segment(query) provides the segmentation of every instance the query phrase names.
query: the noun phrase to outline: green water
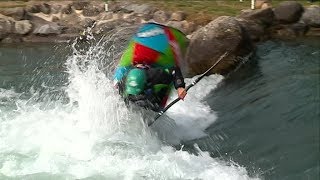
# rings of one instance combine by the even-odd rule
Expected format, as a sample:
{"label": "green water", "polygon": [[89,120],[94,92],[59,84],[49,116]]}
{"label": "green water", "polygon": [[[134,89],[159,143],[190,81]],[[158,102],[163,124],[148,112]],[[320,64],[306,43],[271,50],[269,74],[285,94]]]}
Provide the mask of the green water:
{"label": "green water", "polygon": [[[227,78],[221,85],[207,97],[207,101],[218,114],[218,121],[206,130],[213,136],[214,140],[207,138],[201,139],[196,142],[206,150],[211,151],[216,156],[223,156],[251,168],[252,173],[260,172],[267,179],[295,180],[306,179],[314,180],[319,178],[319,162],[320,158],[319,147],[320,96],[320,39],[314,39],[295,42],[267,42],[258,46],[257,52],[253,59]],[[214,138],[219,136],[223,138]]]}

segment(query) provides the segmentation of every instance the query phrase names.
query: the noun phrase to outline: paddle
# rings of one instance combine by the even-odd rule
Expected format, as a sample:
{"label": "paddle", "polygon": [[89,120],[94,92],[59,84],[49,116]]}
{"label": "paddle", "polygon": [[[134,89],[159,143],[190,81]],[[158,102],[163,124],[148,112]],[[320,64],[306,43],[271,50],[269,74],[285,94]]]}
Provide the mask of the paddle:
{"label": "paddle", "polygon": [[[220,57],[216,63],[212,65],[209,69],[202,74],[189,85],[184,89],[187,91],[192,87],[198,83],[202,78],[218,64],[228,53],[226,52],[221,56]],[[172,106],[180,100],[179,96],[178,98],[177,98],[168,105],[155,116],[154,121],[148,123],[148,126],[150,126],[163,114]]]}

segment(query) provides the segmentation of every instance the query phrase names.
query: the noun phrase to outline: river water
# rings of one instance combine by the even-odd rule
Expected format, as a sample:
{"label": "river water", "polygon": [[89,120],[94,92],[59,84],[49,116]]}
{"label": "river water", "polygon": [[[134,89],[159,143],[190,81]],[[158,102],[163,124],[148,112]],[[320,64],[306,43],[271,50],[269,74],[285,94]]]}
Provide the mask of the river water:
{"label": "river water", "polygon": [[[320,39],[305,39],[292,42],[270,41],[260,44],[254,57],[236,71],[227,77],[216,75],[206,77],[190,90],[185,100],[176,104],[150,128],[144,125],[143,120],[154,118],[148,114],[126,106],[113,88],[111,78],[115,60],[123,47],[113,43],[104,43],[110,40],[106,38],[94,43],[81,46],[74,44],[28,44],[0,46],[0,179],[218,179],[286,179],[294,180],[307,179],[314,180],[319,179],[319,167],[320,65]],[[185,79],[189,84],[193,79]]]}

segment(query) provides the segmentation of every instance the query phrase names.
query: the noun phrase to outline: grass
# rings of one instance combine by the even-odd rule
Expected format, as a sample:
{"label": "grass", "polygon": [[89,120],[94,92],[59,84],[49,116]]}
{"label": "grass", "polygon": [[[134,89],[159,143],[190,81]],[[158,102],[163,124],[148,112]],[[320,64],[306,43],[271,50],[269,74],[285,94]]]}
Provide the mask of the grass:
{"label": "grass", "polygon": [[[243,0],[243,2],[239,2],[239,0],[132,0],[132,2],[143,3],[150,4],[151,5],[167,11],[183,11],[187,13],[187,20],[191,20],[196,21],[200,24],[205,24],[207,23],[216,17],[225,15],[228,16],[235,16],[239,14],[243,9],[249,9],[250,7],[251,0]],[[0,0],[0,8],[4,8],[17,7],[25,6],[29,0],[19,0],[15,1],[15,0],[8,1]],[[304,6],[308,6],[312,4],[320,5],[319,0],[316,2],[310,3],[306,0],[296,0]],[[273,0],[272,4],[275,8],[279,3],[284,2],[281,0]]]}
{"label": "grass", "polygon": [[[251,0],[244,0],[241,2],[238,0],[225,0],[221,1],[217,0],[160,0],[162,1],[156,0],[135,0],[134,2],[145,3],[152,5],[161,9],[165,9],[171,11],[183,11],[187,13],[187,20],[194,20],[201,23],[201,22],[206,23],[216,17],[225,15],[228,16],[235,16],[239,14],[243,9],[250,9],[251,5]],[[319,1],[310,4],[307,0],[296,0],[304,6],[308,6],[314,4],[320,5]],[[283,1],[279,0],[275,1],[273,0],[272,3],[273,8]]]}

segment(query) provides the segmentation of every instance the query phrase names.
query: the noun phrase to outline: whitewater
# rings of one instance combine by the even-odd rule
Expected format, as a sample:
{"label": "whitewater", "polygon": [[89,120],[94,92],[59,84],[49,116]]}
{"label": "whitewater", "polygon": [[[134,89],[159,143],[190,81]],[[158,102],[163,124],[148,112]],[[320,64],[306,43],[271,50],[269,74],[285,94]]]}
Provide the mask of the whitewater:
{"label": "whitewater", "polygon": [[[65,57],[64,65],[67,81],[63,86],[55,87],[48,82],[41,82],[41,90],[32,87],[26,92],[17,92],[13,89],[0,88],[0,179],[158,179],[212,179],[220,180],[229,179],[236,180],[259,179],[259,175],[249,176],[246,168],[229,159],[224,159],[220,157],[212,158],[208,152],[203,151],[194,143],[194,150],[198,153],[194,154],[184,149],[183,141],[209,136],[204,130],[216,121],[218,115],[207,105],[204,98],[222,82],[223,76],[213,75],[206,77],[190,90],[184,101],[180,101],[176,104],[150,128],[144,123],[145,118],[153,119],[151,115],[146,115],[144,111],[137,111],[133,108],[127,107],[112,85],[112,71],[116,62],[114,56],[115,46],[105,42],[109,38],[105,37],[87,47],[80,49],[75,42],[72,46],[72,54]],[[169,100],[177,98],[174,91]],[[195,77],[185,80],[188,85]]]}

